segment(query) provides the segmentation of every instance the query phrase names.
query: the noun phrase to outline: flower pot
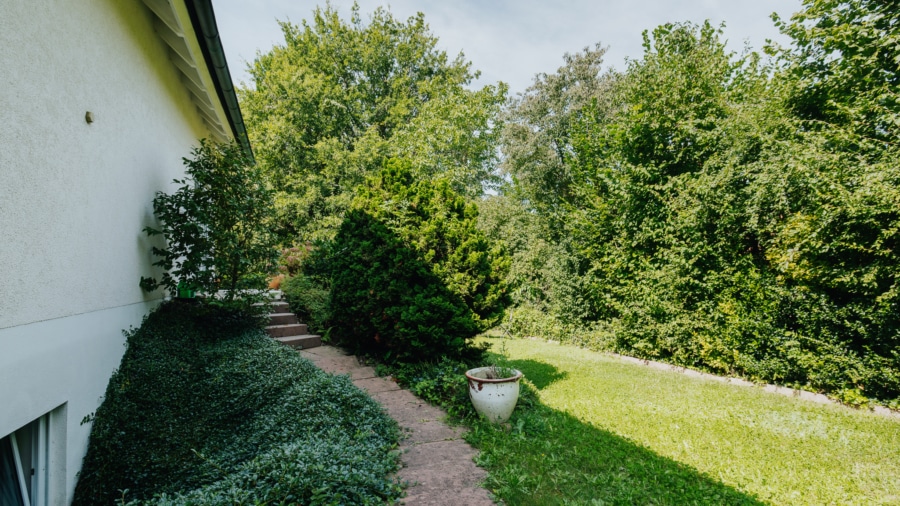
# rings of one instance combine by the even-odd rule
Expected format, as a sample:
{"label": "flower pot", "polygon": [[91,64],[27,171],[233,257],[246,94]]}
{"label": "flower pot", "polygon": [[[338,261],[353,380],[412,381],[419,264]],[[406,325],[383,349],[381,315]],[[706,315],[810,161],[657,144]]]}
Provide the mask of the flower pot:
{"label": "flower pot", "polygon": [[481,367],[469,370],[465,373],[467,378],[469,395],[475,409],[478,413],[494,423],[502,423],[508,420],[517,402],[519,391],[519,381],[523,374],[517,370],[512,370],[513,376],[504,378],[494,379],[489,378],[492,367]]}
{"label": "flower pot", "polygon": [[179,282],[177,286],[177,297],[184,299],[193,299],[195,296],[195,290],[190,287],[190,286],[183,282]]}

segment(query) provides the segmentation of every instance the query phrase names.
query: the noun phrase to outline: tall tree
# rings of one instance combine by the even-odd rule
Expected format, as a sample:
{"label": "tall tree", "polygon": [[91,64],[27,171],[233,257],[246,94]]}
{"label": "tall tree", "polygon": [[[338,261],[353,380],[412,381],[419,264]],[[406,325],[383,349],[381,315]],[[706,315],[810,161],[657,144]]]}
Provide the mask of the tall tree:
{"label": "tall tree", "polygon": [[759,185],[758,200],[777,212],[759,220],[769,233],[767,257],[780,278],[800,296],[795,297],[796,333],[805,339],[808,347],[836,364],[810,373],[815,382],[839,385],[846,395],[889,398],[900,394],[900,312],[900,266],[895,253],[900,249],[900,116],[900,2],[893,0],[804,0],[803,9],[786,21],[775,19],[782,31],[793,39],[791,48],[776,48],[784,69],[777,77],[786,93],[785,103],[800,141],[776,173],[769,174],[769,187]]}
{"label": "tall tree", "polygon": [[811,123],[824,122],[841,127],[870,139],[894,143],[900,135],[900,0],[804,0],[804,8],[786,21],[774,16],[777,26],[793,40],[793,47],[779,51],[796,83],[790,104],[795,114]]}
{"label": "tall tree", "polygon": [[[572,178],[567,162],[574,154],[571,142],[572,130],[587,106],[607,112],[615,106],[610,91],[617,74],[602,71],[603,57],[606,51],[598,42],[593,48],[587,47],[581,52],[564,54],[564,64],[553,74],[538,73],[533,83],[524,93],[510,100],[503,114],[504,124],[501,139],[503,158],[501,167],[512,183],[507,193],[524,202],[526,206],[559,225],[564,221],[564,207],[573,197]],[[549,230],[560,230],[560,226],[550,226]]]}
{"label": "tall tree", "polygon": [[438,40],[430,31],[421,13],[401,23],[387,11],[379,7],[365,24],[355,4],[349,23],[342,20],[332,6],[315,9],[313,19],[298,26],[286,22],[280,23],[286,43],[258,56],[250,69],[254,86],[239,91],[251,138],[260,163],[275,186],[281,233],[285,241],[331,237],[352,199],[353,189],[381,167],[384,160],[397,155],[411,161],[418,177],[427,178],[438,172],[449,176],[460,193],[472,196],[482,194],[484,183],[491,180],[496,155],[494,121],[505,95],[505,85],[489,86],[474,91],[467,88],[476,75],[461,54],[453,60],[436,47]]}

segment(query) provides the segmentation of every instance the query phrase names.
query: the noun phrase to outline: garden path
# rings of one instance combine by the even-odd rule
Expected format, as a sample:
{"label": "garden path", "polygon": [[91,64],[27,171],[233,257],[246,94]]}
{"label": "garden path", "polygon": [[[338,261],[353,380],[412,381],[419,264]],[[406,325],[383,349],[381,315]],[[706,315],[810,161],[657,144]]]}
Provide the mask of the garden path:
{"label": "garden path", "polygon": [[473,459],[477,452],[461,438],[465,429],[447,426],[443,421],[447,415],[444,411],[425,402],[387,378],[378,377],[373,368],[360,364],[358,358],[334,347],[326,345],[301,351],[300,354],[311,361],[321,369],[332,374],[348,374],[355,385],[364,390],[385,408],[386,412],[400,424],[404,437],[400,445],[402,467],[398,473],[398,477],[409,484],[403,503],[412,506],[486,506],[494,504],[486,490],[480,486],[486,475],[484,470],[476,466]]}

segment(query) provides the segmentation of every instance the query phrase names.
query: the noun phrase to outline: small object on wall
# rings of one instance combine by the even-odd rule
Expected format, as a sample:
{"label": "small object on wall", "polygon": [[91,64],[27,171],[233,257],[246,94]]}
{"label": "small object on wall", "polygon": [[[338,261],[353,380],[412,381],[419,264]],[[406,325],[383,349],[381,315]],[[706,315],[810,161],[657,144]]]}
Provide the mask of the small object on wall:
{"label": "small object on wall", "polygon": [[93,123],[94,121],[93,113],[91,111],[87,111],[85,114],[85,121],[89,124]]}

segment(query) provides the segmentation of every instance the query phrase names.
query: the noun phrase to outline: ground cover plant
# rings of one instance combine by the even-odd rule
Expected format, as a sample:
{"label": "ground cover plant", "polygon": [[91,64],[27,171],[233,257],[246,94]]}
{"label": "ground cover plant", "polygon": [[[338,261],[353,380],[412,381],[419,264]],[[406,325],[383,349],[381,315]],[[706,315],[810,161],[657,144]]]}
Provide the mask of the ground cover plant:
{"label": "ground cover plant", "polygon": [[843,504],[896,504],[900,499],[900,421],[838,405],[823,405],[764,392],[758,389],[720,383],[627,363],[608,355],[570,346],[531,340],[487,339],[494,353],[502,349],[502,362],[525,373],[522,398],[507,425],[498,427],[475,418],[465,393],[466,383],[461,374],[468,365],[446,360],[435,366],[411,366],[396,372],[418,395],[449,408],[452,417],[471,428],[467,440],[481,450],[478,463],[489,471],[487,487],[507,504],[528,505],[577,504],[769,504],[796,505]]}
{"label": "ground cover plant", "polygon": [[112,376],[102,405],[91,418],[93,425],[88,449],[75,491],[75,505],[118,504],[380,504],[394,500],[402,493],[397,483],[386,477],[398,468],[395,448],[399,430],[374,401],[352,385],[348,377],[327,375],[294,352],[265,336],[253,319],[231,310],[176,301],[165,303],[128,335],[128,347],[118,370]]}

